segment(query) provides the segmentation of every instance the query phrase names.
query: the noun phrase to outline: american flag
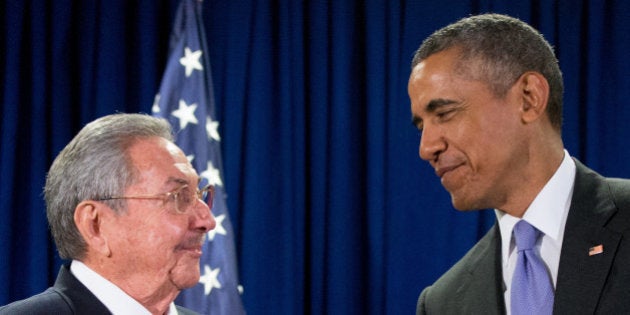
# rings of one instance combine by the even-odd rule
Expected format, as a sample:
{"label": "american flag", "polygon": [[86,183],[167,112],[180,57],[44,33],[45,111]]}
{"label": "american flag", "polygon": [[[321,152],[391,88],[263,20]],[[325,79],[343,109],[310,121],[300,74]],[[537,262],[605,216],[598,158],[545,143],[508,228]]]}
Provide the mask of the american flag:
{"label": "american flag", "polygon": [[182,0],[178,8],[170,40],[169,56],[159,91],[155,98],[152,110],[153,115],[167,119],[173,127],[176,136],[175,142],[184,151],[204,182],[215,185],[215,196],[212,210],[217,224],[215,229],[207,233],[201,260],[201,277],[197,285],[181,292],[176,301],[177,304],[191,309],[203,314],[245,314],[240,294],[242,290],[239,285],[233,231],[226,205],[224,184],[222,178],[222,164],[218,128],[219,124],[216,117],[210,65],[201,16],[201,2],[197,0]]}
{"label": "american flag", "polygon": [[589,256],[593,256],[595,255],[602,254],[603,252],[603,245],[599,244],[601,245],[599,245],[589,248]]}

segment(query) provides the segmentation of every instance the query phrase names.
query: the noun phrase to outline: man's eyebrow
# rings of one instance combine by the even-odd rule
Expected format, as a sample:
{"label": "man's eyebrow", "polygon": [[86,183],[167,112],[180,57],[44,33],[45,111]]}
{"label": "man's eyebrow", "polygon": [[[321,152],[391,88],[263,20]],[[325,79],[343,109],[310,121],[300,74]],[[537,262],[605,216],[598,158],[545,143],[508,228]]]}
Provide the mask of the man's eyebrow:
{"label": "man's eyebrow", "polygon": [[[446,99],[432,99],[426,106],[424,110],[427,113],[433,113],[439,109],[439,108],[451,105],[458,104],[459,104],[459,102],[454,100]],[[422,124],[423,120],[422,118],[416,115],[412,115],[412,124],[417,127],[418,126]]]}
{"label": "man's eyebrow", "polygon": [[441,107],[447,106],[448,105],[457,104],[458,102],[454,100],[444,99],[434,99],[429,102],[424,110],[428,113],[432,113],[439,109]]}
{"label": "man's eyebrow", "polygon": [[[167,181],[167,183],[175,183],[179,185],[190,185],[194,183],[191,183],[186,179],[185,178],[169,177]],[[193,184],[195,184],[198,186],[202,179],[199,177],[198,179],[197,177],[197,182]]]}

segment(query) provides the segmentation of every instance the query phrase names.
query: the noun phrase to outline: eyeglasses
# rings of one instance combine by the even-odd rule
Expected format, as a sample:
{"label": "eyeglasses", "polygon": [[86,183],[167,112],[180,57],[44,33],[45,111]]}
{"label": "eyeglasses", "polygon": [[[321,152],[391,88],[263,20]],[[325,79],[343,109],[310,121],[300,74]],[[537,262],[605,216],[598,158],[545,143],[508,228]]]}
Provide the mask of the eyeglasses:
{"label": "eyeglasses", "polygon": [[114,200],[123,199],[151,199],[162,200],[164,205],[171,201],[173,201],[175,205],[175,209],[177,213],[185,213],[198,200],[202,201],[212,209],[212,205],[214,194],[214,186],[208,185],[195,191],[191,191],[189,185],[183,185],[173,191],[159,194],[149,195],[118,196],[114,196],[96,199],[96,201]]}

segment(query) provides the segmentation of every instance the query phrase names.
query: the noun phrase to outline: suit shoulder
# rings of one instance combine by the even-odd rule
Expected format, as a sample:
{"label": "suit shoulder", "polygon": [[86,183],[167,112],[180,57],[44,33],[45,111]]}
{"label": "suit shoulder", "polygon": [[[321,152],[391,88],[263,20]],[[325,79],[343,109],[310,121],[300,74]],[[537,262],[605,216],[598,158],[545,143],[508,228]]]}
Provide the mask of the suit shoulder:
{"label": "suit shoulder", "polygon": [[605,178],[609,186],[614,199],[619,203],[626,207],[630,207],[630,180],[626,179],[616,178]]}
{"label": "suit shoulder", "polygon": [[497,253],[496,251],[498,246],[497,239],[498,227],[495,225],[456,263],[446,272],[432,285],[423,290],[417,302],[417,314],[440,314],[458,312],[453,309],[452,299],[459,294],[466,294],[461,287],[468,283],[474,272],[481,272],[494,274],[495,261]]}
{"label": "suit shoulder", "polygon": [[70,305],[62,294],[54,288],[50,288],[43,292],[26,299],[13,302],[0,308],[0,315],[8,314],[19,315],[24,314],[35,315],[54,314],[58,315],[69,314],[74,314],[74,312]]}
{"label": "suit shoulder", "polygon": [[583,188],[577,193],[582,193],[595,192],[599,191],[602,185],[606,186],[611,194],[613,199],[616,201],[622,202],[625,206],[630,206],[630,179],[606,177],[587,167],[577,160],[574,160],[576,165],[576,186],[578,182],[583,183],[580,187]]}
{"label": "suit shoulder", "polygon": [[438,286],[444,286],[449,287],[452,285],[460,286],[461,277],[470,274],[480,261],[494,256],[493,248],[497,247],[496,239],[497,235],[496,234],[498,229],[495,225],[454,265],[436,281],[433,287]]}
{"label": "suit shoulder", "polygon": [[615,178],[606,178],[610,191],[612,200],[617,210],[613,220],[610,220],[607,226],[612,229],[618,231],[626,231],[630,230],[630,180]]}
{"label": "suit shoulder", "polygon": [[630,229],[630,180],[626,179],[605,177],[575,160],[577,169],[572,200],[571,211],[575,211],[575,215],[589,222],[598,222],[615,232],[622,233]]}

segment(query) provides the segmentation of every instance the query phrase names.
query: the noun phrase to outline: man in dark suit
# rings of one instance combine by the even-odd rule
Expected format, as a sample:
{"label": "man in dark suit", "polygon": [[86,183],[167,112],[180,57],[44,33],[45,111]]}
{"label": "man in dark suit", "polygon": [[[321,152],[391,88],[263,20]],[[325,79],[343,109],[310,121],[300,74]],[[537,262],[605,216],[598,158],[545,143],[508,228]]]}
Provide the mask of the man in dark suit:
{"label": "man in dark suit", "polygon": [[[497,223],[465,256],[431,286],[422,291],[418,301],[417,314],[551,314],[630,314],[630,181],[602,177],[569,156],[561,139],[563,83],[557,60],[552,49],[539,32],[520,20],[503,15],[485,14],[463,19],[437,31],[424,41],[414,56],[408,88],[414,123],[422,133],[419,151],[421,158],[429,162],[451,196],[454,207],[459,210],[495,209]],[[522,245],[522,226],[531,231],[533,246]]]}
{"label": "man in dark suit", "polygon": [[57,157],[50,168],[45,187],[48,221],[61,257],[73,260],[70,265],[62,267],[54,286],[42,293],[0,308],[0,314],[192,314],[195,312],[174,305],[173,301],[182,289],[196,285],[200,277],[199,262],[203,237],[216,225],[210,210],[213,192],[211,187],[198,188],[200,179],[184,154],[172,141],[170,125],[166,121],[142,114],[115,114],[98,119],[84,127]]}

